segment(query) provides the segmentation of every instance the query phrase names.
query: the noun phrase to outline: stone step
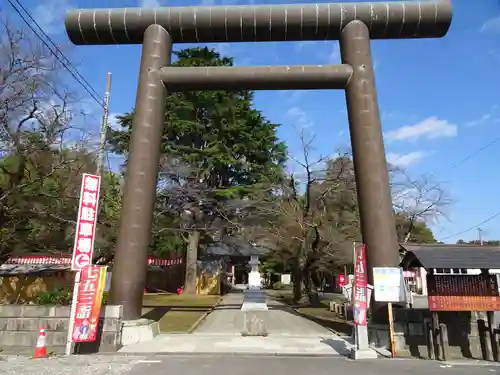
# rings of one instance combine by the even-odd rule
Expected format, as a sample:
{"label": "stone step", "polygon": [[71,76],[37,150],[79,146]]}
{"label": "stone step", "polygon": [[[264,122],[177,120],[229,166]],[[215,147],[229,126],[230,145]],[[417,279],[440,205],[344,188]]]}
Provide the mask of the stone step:
{"label": "stone step", "polygon": [[69,318],[0,318],[0,331],[38,331],[43,328],[48,331],[67,331],[69,326]]}
{"label": "stone step", "polygon": [[[0,331],[33,331],[38,334],[40,329],[44,329],[47,331],[56,331],[67,332],[69,325],[69,318],[28,318],[24,317],[22,318],[0,318]],[[103,331],[108,332],[115,332],[119,331],[120,320],[115,318],[108,318],[104,319],[100,319],[100,325],[104,324]]]}
{"label": "stone step", "polygon": [[[0,331],[0,348],[11,346],[19,346],[30,347],[34,348],[38,339],[39,333],[35,331]],[[66,344],[67,336],[67,332],[47,332],[46,337],[46,346],[63,346]]]}
{"label": "stone step", "polygon": [[[29,348],[34,351],[38,337],[38,333],[31,331],[0,331],[0,350],[12,352],[13,349],[20,347]],[[95,348],[98,344],[100,352],[116,352],[116,342],[119,342],[118,334],[109,332],[106,332],[102,334],[100,342],[84,343],[78,344],[86,350],[90,352],[97,352]],[[67,332],[46,332],[46,345],[49,351],[52,351],[59,347],[65,347],[67,338]]]}
{"label": "stone step", "polygon": [[[31,347],[25,346],[5,346],[0,348],[1,349],[0,356],[9,356],[13,355],[20,356],[33,356],[35,348],[30,346]],[[65,346],[52,346],[47,348],[48,354],[65,354]]]}

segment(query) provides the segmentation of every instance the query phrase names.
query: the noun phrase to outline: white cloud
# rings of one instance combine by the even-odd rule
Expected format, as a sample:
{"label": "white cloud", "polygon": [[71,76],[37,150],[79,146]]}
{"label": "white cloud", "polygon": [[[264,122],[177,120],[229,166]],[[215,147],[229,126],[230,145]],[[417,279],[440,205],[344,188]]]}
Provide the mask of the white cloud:
{"label": "white cloud", "polygon": [[300,129],[307,129],[313,126],[313,123],[306,112],[301,108],[297,106],[293,106],[295,107],[291,107],[287,112],[287,115],[292,118],[293,118],[295,125]]}
{"label": "white cloud", "polygon": [[301,90],[279,90],[278,93],[282,96],[292,105],[296,103],[301,100],[304,96],[306,92],[307,91]]}
{"label": "white cloud", "polygon": [[64,31],[64,17],[67,11],[75,7],[70,0],[46,0],[39,3],[32,11],[33,17],[44,32],[48,34],[55,34]]}
{"label": "white cloud", "polygon": [[402,167],[406,167],[417,162],[427,155],[422,151],[411,152],[406,154],[390,153],[387,154],[387,162],[395,166]]}
{"label": "white cloud", "polygon": [[339,43],[336,41],[335,41],[330,52],[328,56],[328,62],[331,64],[339,64],[341,63],[340,52]]}
{"label": "white cloud", "polygon": [[493,105],[488,111],[478,118],[464,123],[468,126],[477,126],[489,123],[496,123],[500,122],[500,118],[499,109],[498,105]]}
{"label": "white cloud", "polygon": [[333,41],[327,40],[325,41],[314,41],[296,42],[292,43],[296,52],[302,54],[306,54],[311,57],[318,59],[320,64],[325,62],[328,64],[341,64],[341,59],[339,43],[338,41]]}
{"label": "white cloud", "polygon": [[388,140],[416,140],[424,137],[430,139],[434,139],[444,137],[455,137],[457,134],[457,125],[450,123],[446,120],[440,119],[434,116],[425,119],[413,125],[409,125],[403,126],[393,131],[386,132],[385,135]]}
{"label": "white cloud", "polygon": [[142,8],[154,8],[162,6],[160,1],[158,0],[140,0],[139,5]]}
{"label": "white cloud", "polygon": [[480,29],[480,32],[487,32],[500,33],[500,16],[493,18],[491,18],[484,22]]}
{"label": "white cloud", "polygon": [[111,129],[116,130],[122,130],[122,129],[118,122],[117,117],[117,116],[122,114],[117,113],[110,113],[108,117],[108,123]]}

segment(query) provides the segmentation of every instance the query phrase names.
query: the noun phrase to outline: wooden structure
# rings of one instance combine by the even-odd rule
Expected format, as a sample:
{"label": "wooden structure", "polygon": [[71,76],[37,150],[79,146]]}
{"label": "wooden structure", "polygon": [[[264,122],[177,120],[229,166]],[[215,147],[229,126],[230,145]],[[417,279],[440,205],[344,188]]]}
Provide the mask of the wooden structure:
{"label": "wooden structure", "polygon": [[[74,273],[71,269],[71,258],[67,256],[57,256],[46,254],[47,255],[14,256],[7,259],[0,267],[0,303],[23,303],[34,302],[40,293],[57,289],[71,289],[74,278]],[[164,258],[148,257],[146,289],[150,292],[159,290],[173,292],[184,284],[184,263],[182,258]],[[107,290],[109,287],[110,275],[112,271],[112,263],[107,263],[109,267],[109,274],[107,280]]]}
{"label": "wooden structure", "polygon": [[[433,349],[437,360],[440,356],[446,360],[447,334],[445,324],[440,324],[438,312],[454,311],[477,312],[485,312],[487,316],[487,325],[483,323],[484,342],[486,349],[485,359],[499,359],[498,338],[499,331],[496,327],[495,320],[495,315],[500,318],[500,308],[500,247],[494,247],[471,245],[435,245],[412,245],[404,246],[405,254],[401,262],[403,269],[412,272],[416,279],[415,284],[420,286],[413,295],[414,302],[416,293],[427,300],[427,307],[432,313],[432,322],[429,328],[429,343]],[[415,307],[425,307],[421,305]]]}

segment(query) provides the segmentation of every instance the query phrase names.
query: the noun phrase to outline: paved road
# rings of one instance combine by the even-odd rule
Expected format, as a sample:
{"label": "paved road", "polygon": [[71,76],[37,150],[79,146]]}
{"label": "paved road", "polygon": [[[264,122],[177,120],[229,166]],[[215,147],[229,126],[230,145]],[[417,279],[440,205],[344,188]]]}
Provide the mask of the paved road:
{"label": "paved road", "polygon": [[36,375],[54,373],[61,375],[158,375],[172,374],[195,375],[254,375],[260,373],[279,375],[330,375],[334,374],[365,375],[398,375],[405,373],[415,375],[487,375],[500,373],[500,367],[496,366],[466,365],[446,365],[438,362],[418,360],[392,360],[388,359],[360,361],[354,362],[342,357],[332,358],[257,357],[213,356],[184,357],[174,356],[137,356],[94,355],[84,356],[62,357],[44,360],[31,360],[24,358],[16,358],[6,361],[0,361],[0,374],[5,375]]}
{"label": "paved road", "polygon": [[[269,311],[240,311],[243,298],[242,293],[230,293],[225,296],[217,308],[204,320],[196,331],[192,334],[159,335],[152,340],[124,347],[119,352],[138,354],[146,353],[153,354],[203,354],[288,355],[331,356],[348,355],[352,346],[349,342],[327,329],[298,315],[282,304],[273,300],[268,301]],[[241,332],[253,331],[259,331],[262,326],[267,333],[267,337],[257,336],[244,337]],[[255,319],[263,323],[256,324]]]}

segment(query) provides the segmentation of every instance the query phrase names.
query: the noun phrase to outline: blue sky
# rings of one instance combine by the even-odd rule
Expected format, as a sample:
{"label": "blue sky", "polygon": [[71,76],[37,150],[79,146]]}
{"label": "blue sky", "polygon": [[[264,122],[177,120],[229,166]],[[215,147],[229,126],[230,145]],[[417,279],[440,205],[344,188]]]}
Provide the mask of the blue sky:
{"label": "blue sky", "polygon": [[[425,175],[430,179],[441,182],[454,203],[446,209],[446,216],[431,225],[438,239],[453,243],[460,239],[477,239],[477,228],[466,231],[500,211],[500,205],[497,199],[500,178],[496,171],[500,157],[500,105],[499,101],[500,75],[500,0],[454,0],[454,18],[449,34],[443,39],[373,41],[372,45],[377,85],[388,160],[405,168],[414,176]],[[296,91],[292,92],[258,92],[255,105],[271,120],[282,125],[279,131],[280,137],[287,143],[292,154],[300,155],[299,129],[304,129],[311,135],[315,135],[315,152],[319,155],[330,155],[349,146],[348,126],[343,91]],[[73,46],[65,50],[80,72],[99,93],[103,92],[108,71],[113,73],[110,112],[114,114],[127,112],[134,106],[140,57],[140,46]],[[213,45],[219,52],[235,58],[237,65],[320,64],[341,62],[337,42],[305,42],[301,43],[258,43]],[[62,21],[66,10],[73,8],[200,5],[265,3],[264,0],[21,0],[46,32],[64,46],[68,44]],[[500,239],[500,216],[481,225],[484,239]],[[89,101],[89,108],[95,108],[96,118],[100,117],[99,108]],[[7,4],[7,10],[15,16]],[[273,0],[267,3],[281,2]]]}

